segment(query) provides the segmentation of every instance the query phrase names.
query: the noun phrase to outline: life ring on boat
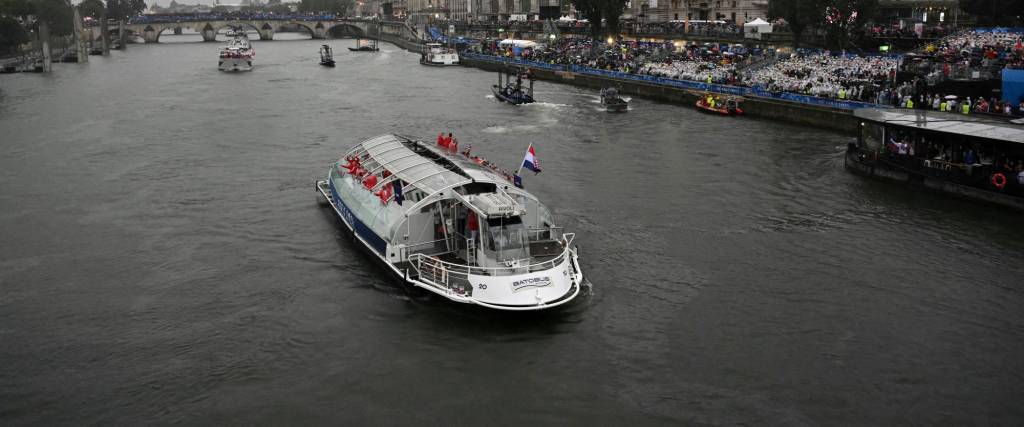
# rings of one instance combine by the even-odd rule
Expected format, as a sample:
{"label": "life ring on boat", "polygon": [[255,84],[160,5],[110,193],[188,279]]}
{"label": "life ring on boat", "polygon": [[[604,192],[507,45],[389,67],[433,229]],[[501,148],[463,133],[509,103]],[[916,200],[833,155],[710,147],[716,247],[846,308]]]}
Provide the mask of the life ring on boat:
{"label": "life ring on boat", "polygon": [[1006,186],[1007,180],[1004,174],[1000,172],[996,172],[998,173],[993,174],[991,178],[991,183],[996,189],[1001,190]]}

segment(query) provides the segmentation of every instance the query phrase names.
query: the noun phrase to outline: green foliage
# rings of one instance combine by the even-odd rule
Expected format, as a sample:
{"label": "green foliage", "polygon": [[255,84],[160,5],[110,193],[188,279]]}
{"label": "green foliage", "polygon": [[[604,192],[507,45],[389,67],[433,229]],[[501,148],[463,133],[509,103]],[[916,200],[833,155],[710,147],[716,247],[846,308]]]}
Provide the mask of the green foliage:
{"label": "green foliage", "polygon": [[48,23],[50,34],[54,36],[63,36],[72,34],[74,30],[73,17],[73,8],[69,0],[33,0],[36,15],[38,20]]}
{"label": "green foliage", "polygon": [[28,34],[19,22],[14,18],[10,16],[0,16],[0,54],[5,54],[15,52],[19,46],[29,40]]}
{"label": "green foliage", "polygon": [[[618,32],[619,19],[624,9],[626,2],[625,0],[571,0],[574,7],[583,14],[590,23],[591,31],[591,35],[595,38],[602,38],[606,34],[613,34]],[[607,29],[602,24],[602,20],[605,20],[607,24]]]}
{"label": "green foliage", "polygon": [[34,14],[35,8],[31,0],[0,0],[0,14],[12,16],[25,17]]}
{"label": "green foliage", "polygon": [[106,3],[108,18],[118,20],[123,20],[140,14],[146,10],[147,6],[144,0],[107,0]]}
{"label": "green foliage", "polygon": [[961,10],[977,17],[979,25],[986,26],[1018,26],[1024,24],[1024,0],[959,0],[959,6]]}
{"label": "green foliage", "polygon": [[824,20],[822,25],[826,32],[826,39],[830,48],[844,49],[848,47],[852,32],[859,32],[867,22],[873,18],[877,10],[878,0],[822,0],[824,7]]}
{"label": "green foliage", "polygon": [[80,13],[82,17],[91,17],[97,19],[101,18],[105,11],[106,7],[102,0],[83,0],[78,6]]}
{"label": "green foliage", "polygon": [[794,36],[794,45],[799,45],[799,41],[801,36],[808,27],[818,25],[823,22],[824,16],[825,0],[771,0],[769,3],[768,17],[773,20],[780,18],[785,20]]}
{"label": "green foliage", "polygon": [[300,3],[298,8],[300,12],[326,12],[341,15],[345,15],[353,7],[353,0],[302,0]]}

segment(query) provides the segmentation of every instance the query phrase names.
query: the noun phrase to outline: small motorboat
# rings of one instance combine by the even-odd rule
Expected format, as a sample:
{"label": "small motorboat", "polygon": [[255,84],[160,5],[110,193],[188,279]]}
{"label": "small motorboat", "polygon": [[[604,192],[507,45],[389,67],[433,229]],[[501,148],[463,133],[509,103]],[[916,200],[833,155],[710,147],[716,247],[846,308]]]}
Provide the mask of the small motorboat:
{"label": "small motorboat", "polygon": [[355,52],[375,52],[379,50],[377,46],[377,39],[368,39],[356,38],[356,47],[349,47],[348,50]]}
{"label": "small motorboat", "polygon": [[628,102],[619,96],[617,89],[613,88],[606,88],[601,90],[601,104],[605,106],[607,112],[625,112],[628,108]]}
{"label": "small motorboat", "polygon": [[742,115],[743,111],[740,107],[740,101],[736,98],[727,98],[724,102],[717,98],[710,95],[699,98],[695,105],[698,109],[702,111],[724,115]]}
{"label": "small motorboat", "polygon": [[[496,99],[515,105],[526,104],[535,102],[533,95],[533,81],[529,72],[516,69],[510,69],[498,72],[498,84],[492,86],[492,91]],[[524,90],[523,83],[524,78],[530,84]],[[511,81],[514,74],[515,82]]]}
{"label": "small motorboat", "polygon": [[333,58],[333,53],[329,45],[324,44],[319,50],[320,60],[320,65],[331,67],[335,67],[335,61]]}

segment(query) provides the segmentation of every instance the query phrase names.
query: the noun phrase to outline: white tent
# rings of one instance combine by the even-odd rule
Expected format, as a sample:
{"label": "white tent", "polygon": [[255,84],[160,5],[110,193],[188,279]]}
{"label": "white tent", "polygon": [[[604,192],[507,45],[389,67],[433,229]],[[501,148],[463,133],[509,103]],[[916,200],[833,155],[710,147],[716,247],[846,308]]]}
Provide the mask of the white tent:
{"label": "white tent", "polygon": [[499,46],[505,48],[514,46],[520,48],[529,48],[536,47],[537,43],[527,40],[506,39],[499,42]]}
{"label": "white tent", "polygon": [[772,25],[768,22],[760,18],[756,18],[755,20],[748,22],[743,25],[746,38],[752,38],[759,39],[761,38],[760,34],[768,33],[772,33]]}

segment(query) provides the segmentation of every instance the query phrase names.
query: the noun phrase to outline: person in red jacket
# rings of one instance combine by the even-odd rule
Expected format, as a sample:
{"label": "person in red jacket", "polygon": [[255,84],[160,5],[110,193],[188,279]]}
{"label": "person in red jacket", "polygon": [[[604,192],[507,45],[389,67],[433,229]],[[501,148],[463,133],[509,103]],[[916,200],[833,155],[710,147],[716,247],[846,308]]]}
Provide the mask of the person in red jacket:
{"label": "person in red jacket", "polygon": [[476,237],[478,232],[479,226],[476,213],[471,211],[467,214],[469,215],[467,222],[467,227],[469,231],[470,237],[472,241],[476,242]]}

